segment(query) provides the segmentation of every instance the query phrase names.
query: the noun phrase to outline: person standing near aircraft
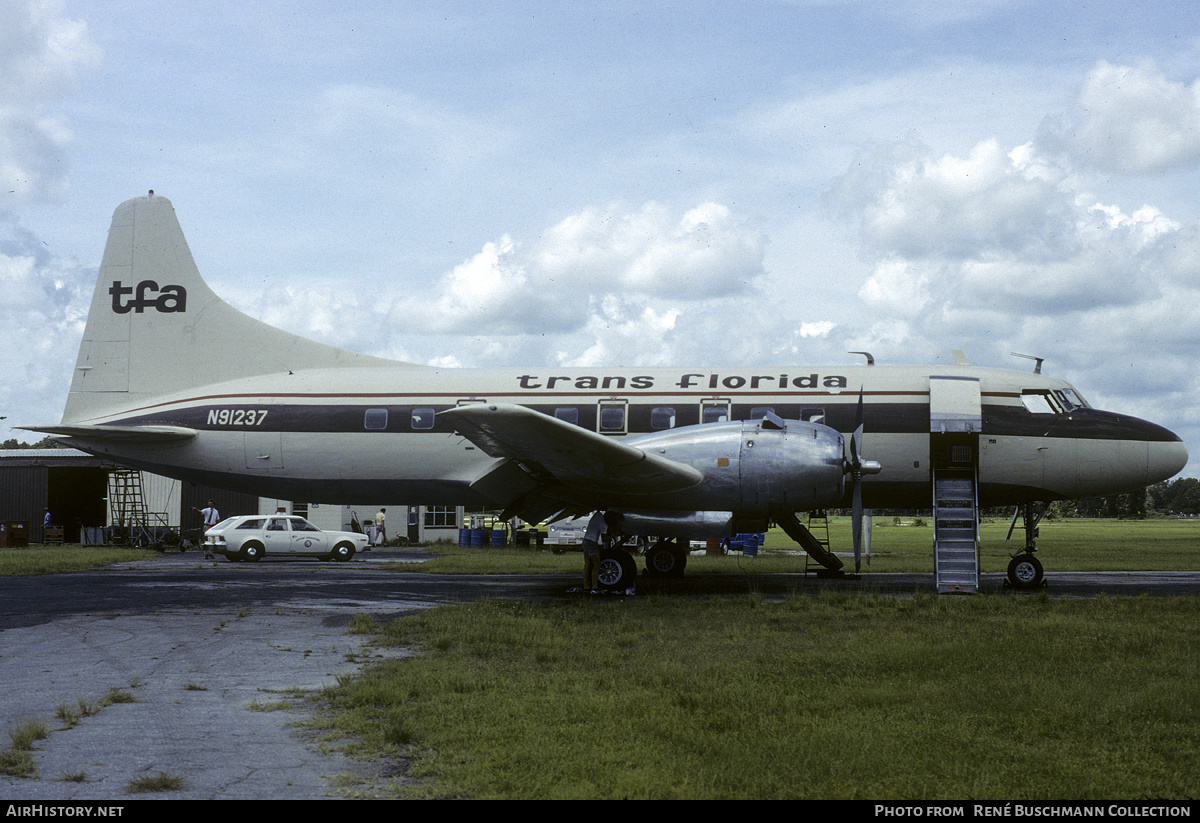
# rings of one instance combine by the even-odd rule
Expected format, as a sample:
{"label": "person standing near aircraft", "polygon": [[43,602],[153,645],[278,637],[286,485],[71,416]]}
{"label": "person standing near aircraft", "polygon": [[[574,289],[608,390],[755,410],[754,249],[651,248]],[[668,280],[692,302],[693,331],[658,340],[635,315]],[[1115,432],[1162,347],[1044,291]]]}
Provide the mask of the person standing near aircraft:
{"label": "person standing near aircraft", "polygon": [[589,521],[582,542],[584,558],[583,589],[590,594],[597,594],[599,590],[600,551],[608,543],[608,536],[616,533],[622,516],[618,513],[607,513],[595,512]]}
{"label": "person standing near aircraft", "polygon": [[[198,509],[193,506],[193,510],[198,512],[202,515],[203,525],[203,532],[205,533],[211,528],[220,522],[220,517],[219,512],[215,505],[214,501],[210,499],[206,507],[202,509]],[[205,552],[206,559],[214,559],[213,555],[209,552]]]}
{"label": "person standing near aircraft", "polygon": [[372,545],[386,545],[385,508],[381,508],[375,517],[375,541]]}

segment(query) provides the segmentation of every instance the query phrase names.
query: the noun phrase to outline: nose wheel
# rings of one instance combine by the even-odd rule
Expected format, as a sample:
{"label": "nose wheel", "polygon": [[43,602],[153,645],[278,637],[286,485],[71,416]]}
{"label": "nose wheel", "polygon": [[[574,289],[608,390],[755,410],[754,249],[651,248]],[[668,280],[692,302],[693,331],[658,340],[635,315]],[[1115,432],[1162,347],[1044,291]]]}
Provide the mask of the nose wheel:
{"label": "nose wheel", "polygon": [[1023,589],[1034,589],[1039,587],[1044,583],[1043,569],[1042,565],[1033,554],[1023,552],[1013,557],[1008,566],[1007,573],[1007,580],[1012,587]]}
{"label": "nose wheel", "polygon": [[1042,563],[1033,555],[1037,551],[1036,540],[1038,533],[1038,524],[1045,511],[1044,507],[1036,513],[1033,502],[1026,502],[1019,505],[1014,513],[1006,539],[1011,539],[1019,518],[1023,521],[1023,530],[1025,534],[1025,547],[1011,558],[1007,571],[1007,584],[1013,588],[1024,589],[1034,589],[1045,585]]}

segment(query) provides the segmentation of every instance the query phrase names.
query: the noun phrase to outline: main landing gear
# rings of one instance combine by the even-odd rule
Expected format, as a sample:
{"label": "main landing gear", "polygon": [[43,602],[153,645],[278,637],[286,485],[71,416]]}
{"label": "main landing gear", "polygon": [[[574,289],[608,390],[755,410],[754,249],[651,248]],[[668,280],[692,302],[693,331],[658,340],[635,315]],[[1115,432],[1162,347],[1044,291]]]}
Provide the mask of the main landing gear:
{"label": "main landing gear", "polygon": [[1037,551],[1036,540],[1038,533],[1038,524],[1046,509],[1035,514],[1033,502],[1027,502],[1018,506],[1008,533],[1009,540],[1015,528],[1018,517],[1022,518],[1025,535],[1025,547],[1013,555],[1007,570],[1006,585],[1019,589],[1036,589],[1045,585],[1042,565],[1035,555]]}
{"label": "main landing gear", "polygon": [[[645,549],[645,576],[649,578],[683,578],[689,555],[687,540],[680,538],[657,538]],[[637,574],[637,565],[631,552],[620,545],[610,545],[600,550],[598,582],[601,589],[611,592],[626,593],[634,587]]]}

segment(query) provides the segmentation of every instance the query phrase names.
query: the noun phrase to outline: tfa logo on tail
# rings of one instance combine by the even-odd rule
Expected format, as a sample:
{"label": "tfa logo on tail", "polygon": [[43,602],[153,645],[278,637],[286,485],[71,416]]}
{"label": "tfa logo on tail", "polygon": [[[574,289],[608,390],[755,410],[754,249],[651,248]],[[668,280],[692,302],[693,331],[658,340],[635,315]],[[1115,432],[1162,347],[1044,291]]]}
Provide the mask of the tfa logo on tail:
{"label": "tfa logo on tail", "polygon": [[[177,285],[165,285],[160,288],[154,280],[143,280],[134,287],[123,286],[120,281],[114,281],[109,291],[112,296],[112,309],[114,313],[125,314],[133,310],[141,314],[147,307],[163,313],[186,312],[186,289]],[[134,295],[132,299],[122,300],[130,295]]]}

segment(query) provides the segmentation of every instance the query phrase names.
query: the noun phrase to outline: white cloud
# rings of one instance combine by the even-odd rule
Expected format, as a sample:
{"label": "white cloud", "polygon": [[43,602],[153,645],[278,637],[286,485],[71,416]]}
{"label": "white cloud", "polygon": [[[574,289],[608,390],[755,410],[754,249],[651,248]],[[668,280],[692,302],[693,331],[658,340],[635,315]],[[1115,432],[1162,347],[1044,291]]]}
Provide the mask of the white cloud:
{"label": "white cloud", "polygon": [[61,201],[67,190],[66,160],[63,148],[70,138],[70,132],[60,117],[47,112],[48,106],[72,88],[80,72],[99,58],[99,51],[88,36],[86,23],[62,17],[63,3],[56,0],[26,0],[0,4],[0,189],[9,194],[7,202],[25,202],[33,200]]}
{"label": "white cloud", "polygon": [[1149,60],[1130,67],[1101,61],[1089,73],[1080,93],[1076,110],[1066,117],[1048,119],[1039,138],[1050,150],[1067,150],[1075,163],[1118,172],[1158,172],[1200,161],[1200,80],[1189,85],[1169,80]]}
{"label": "white cloud", "polygon": [[863,210],[863,234],[869,242],[907,256],[974,257],[989,253],[1031,253],[1040,256],[1057,255],[1056,244],[1069,227],[1065,206],[1055,187],[1037,175],[1027,175],[994,139],[978,143],[965,158],[947,154],[937,158],[916,158],[893,167],[887,185],[876,191]]}
{"label": "white cloud", "polygon": [[602,327],[619,336],[618,328],[631,328],[635,318],[653,328],[678,314],[678,305],[751,292],[762,271],[764,238],[737,222],[728,208],[708,201],[674,217],[668,208],[653,202],[630,214],[590,207],[562,220],[533,241],[522,245],[507,237],[486,244],[481,251],[443,276],[433,298],[411,297],[398,302],[392,315],[411,329],[442,334],[485,330],[489,334],[527,334],[534,316],[541,333],[559,333],[576,330],[595,337]]}

